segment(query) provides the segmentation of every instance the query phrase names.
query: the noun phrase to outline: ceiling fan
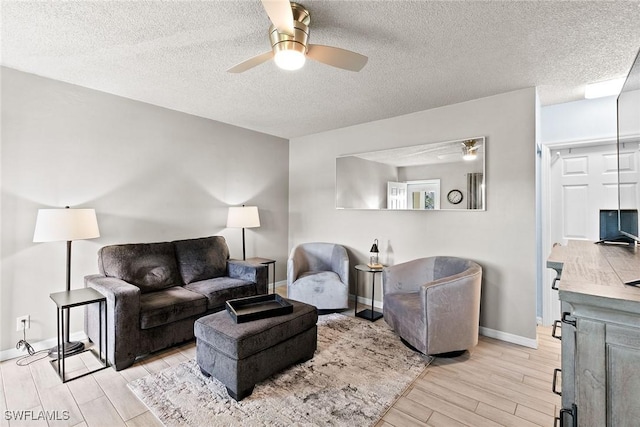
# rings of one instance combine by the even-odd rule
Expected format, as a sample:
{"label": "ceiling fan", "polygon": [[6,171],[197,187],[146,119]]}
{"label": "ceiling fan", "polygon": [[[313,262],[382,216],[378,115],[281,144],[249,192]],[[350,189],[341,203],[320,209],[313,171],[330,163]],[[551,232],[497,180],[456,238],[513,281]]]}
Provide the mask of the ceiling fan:
{"label": "ceiling fan", "polygon": [[295,70],[300,68],[305,64],[305,56],[331,66],[355,72],[360,71],[366,64],[368,60],[366,56],[347,50],[335,47],[308,43],[310,18],[309,12],[301,5],[297,3],[291,3],[287,0],[262,0],[263,5],[272,23],[269,30],[269,34],[272,50],[251,58],[234,66],[227,71],[231,73],[242,73],[273,58],[278,67],[288,70]]}

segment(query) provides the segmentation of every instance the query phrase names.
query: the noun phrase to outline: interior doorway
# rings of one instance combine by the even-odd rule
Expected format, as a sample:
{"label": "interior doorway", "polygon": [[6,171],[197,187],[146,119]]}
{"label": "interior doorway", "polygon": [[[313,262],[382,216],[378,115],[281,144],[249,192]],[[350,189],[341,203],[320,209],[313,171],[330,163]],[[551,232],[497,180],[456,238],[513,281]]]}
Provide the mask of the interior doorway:
{"label": "interior doorway", "polygon": [[[546,268],[546,258],[554,244],[567,244],[567,240],[586,240],[599,241],[599,213],[601,209],[618,209],[618,162],[616,141],[611,139],[587,144],[579,143],[546,146],[542,164],[545,164],[546,180],[546,224],[543,228],[544,235],[543,240],[542,325],[550,325],[561,316],[557,291],[550,289],[555,272]],[[625,177],[626,182],[634,181],[638,183],[638,145],[625,147],[633,174]]]}

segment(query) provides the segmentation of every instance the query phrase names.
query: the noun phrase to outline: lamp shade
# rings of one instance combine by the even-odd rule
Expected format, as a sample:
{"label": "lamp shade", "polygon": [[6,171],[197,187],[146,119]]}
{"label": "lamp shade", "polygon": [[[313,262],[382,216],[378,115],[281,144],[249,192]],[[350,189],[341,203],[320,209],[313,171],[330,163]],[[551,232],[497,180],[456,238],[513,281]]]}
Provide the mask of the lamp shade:
{"label": "lamp shade", "polygon": [[33,242],[69,241],[95,238],[100,237],[95,210],[93,209],[78,209],[63,208],[59,209],[39,209],[37,216]]}
{"label": "lamp shade", "polygon": [[241,207],[230,207],[228,212],[227,227],[234,228],[253,228],[260,227],[259,215],[257,206],[243,206]]}

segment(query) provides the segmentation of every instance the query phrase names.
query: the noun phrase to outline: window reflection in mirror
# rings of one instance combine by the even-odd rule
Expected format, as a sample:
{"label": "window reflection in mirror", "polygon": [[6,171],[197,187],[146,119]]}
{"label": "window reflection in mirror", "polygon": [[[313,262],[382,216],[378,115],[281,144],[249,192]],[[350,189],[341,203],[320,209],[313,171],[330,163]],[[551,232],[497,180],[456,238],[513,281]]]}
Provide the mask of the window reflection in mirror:
{"label": "window reflection in mirror", "polygon": [[485,137],[475,137],[467,139],[434,143],[340,156],[336,160],[336,207],[342,209],[439,210],[455,209],[485,210],[485,163],[486,141]]}

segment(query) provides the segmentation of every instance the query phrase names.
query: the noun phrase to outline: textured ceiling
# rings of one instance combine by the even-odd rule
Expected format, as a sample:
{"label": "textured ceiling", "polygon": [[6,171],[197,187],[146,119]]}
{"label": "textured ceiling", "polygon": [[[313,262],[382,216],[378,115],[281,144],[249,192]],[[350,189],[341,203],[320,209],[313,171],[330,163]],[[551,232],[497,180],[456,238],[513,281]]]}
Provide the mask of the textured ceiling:
{"label": "textured ceiling", "polygon": [[542,105],[583,99],[584,84],[626,75],[640,46],[640,2],[610,2],[522,1],[494,2],[386,1],[300,1],[311,12],[310,43],[331,45],[355,51],[370,57],[367,66],[357,74],[310,61],[299,71],[285,73],[269,62],[241,74],[230,74],[225,71],[239,62],[270,49],[267,33],[269,22],[259,0],[225,1],[71,1],[1,1],[1,61],[4,66],[286,138],[299,136],[395,116],[537,85]]}

